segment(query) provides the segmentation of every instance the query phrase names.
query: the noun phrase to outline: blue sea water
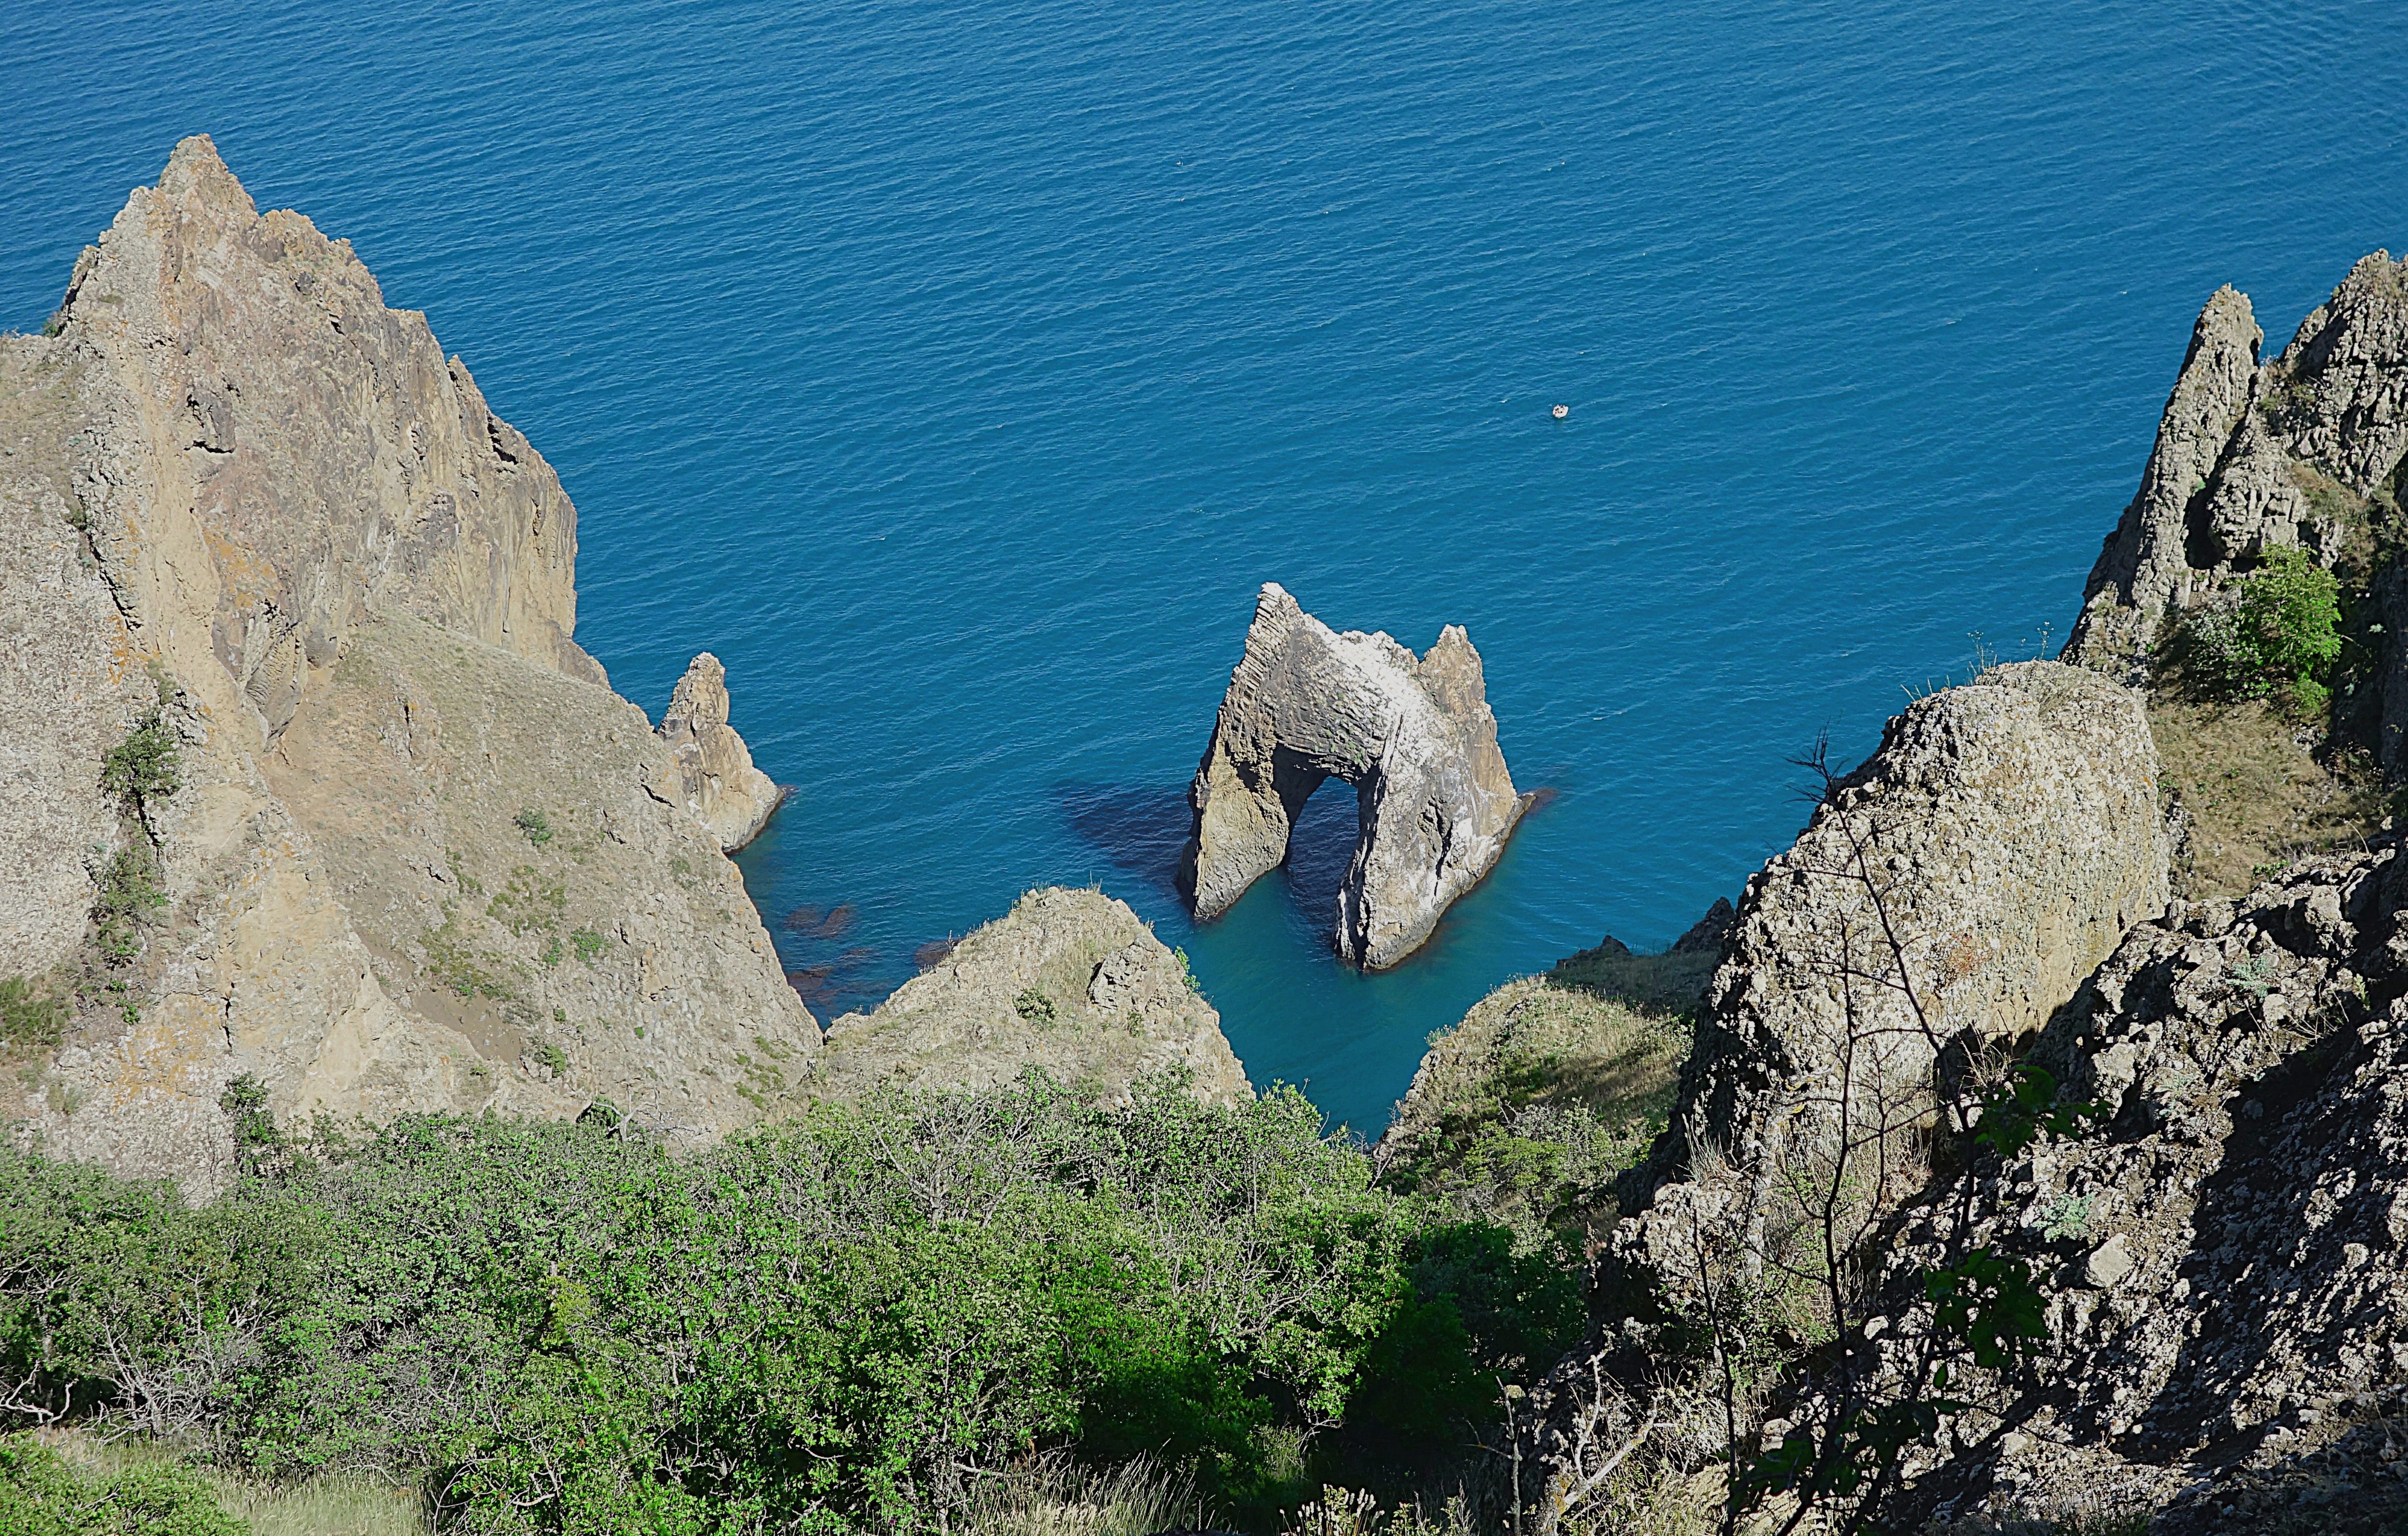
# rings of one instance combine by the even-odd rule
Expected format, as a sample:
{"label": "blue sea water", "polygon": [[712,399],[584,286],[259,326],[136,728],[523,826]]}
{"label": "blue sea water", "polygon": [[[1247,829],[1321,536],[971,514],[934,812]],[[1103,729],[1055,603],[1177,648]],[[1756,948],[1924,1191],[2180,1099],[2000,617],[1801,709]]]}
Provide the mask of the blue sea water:
{"label": "blue sea water", "polygon": [[[1868,750],[1909,687],[2059,640],[2100,539],[2132,490],[2198,306],[2223,281],[2245,290],[2275,345],[2360,253],[2408,243],[2408,29],[2385,3],[1994,4],[1398,3],[612,0],[523,6],[8,2],[0,27],[0,325],[39,325],[82,246],[184,133],[208,131],[256,196],[351,239],[397,306],[416,308],[558,468],[581,514],[580,640],[654,714],[695,651],[724,658],[756,759],[797,794],[741,866],[765,916],[824,1019],[900,983],[919,945],[975,927],[1036,883],[1101,883],[1185,948],[1254,1080],[1301,1082],[1330,1115],[1375,1132],[1433,1031],[1495,983],[1612,935],[1660,946],[1791,839],[1803,816],[1789,759],[1827,729],[1842,755]],[[1469,627],[1517,782],[1556,792],[1421,956],[1376,977],[1341,969],[1323,940],[1354,818],[1335,783],[1312,804],[1296,859],[1211,926],[1189,925],[1169,884],[1192,773],[1262,581],[1281,581],[1321,618],[1426,646],[1447,622]]]}

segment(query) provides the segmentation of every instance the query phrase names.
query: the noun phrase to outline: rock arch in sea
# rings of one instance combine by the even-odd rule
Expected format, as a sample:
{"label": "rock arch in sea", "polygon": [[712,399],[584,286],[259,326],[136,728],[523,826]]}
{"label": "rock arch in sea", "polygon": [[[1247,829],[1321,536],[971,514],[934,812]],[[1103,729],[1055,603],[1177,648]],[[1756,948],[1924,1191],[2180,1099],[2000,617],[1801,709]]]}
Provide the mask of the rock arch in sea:
{"label": "rock arch in sea", "polygon": [[1422,657],[1383,633],[1334,632],[1309,614],[1278,583],[1266,584],[1189,796],[1195,819],[1180,878],[1199,921],[1226,911],[1256,878],[1283,862],[1296,815],[1325,779],[1336,777],[1356,789],[1361,832],[1337,898],[1332,943],[1341,956],[1369,969],[1393,966],[1426,940],[1447,907],[1492,868],[1527,802],[1512,787],[1485,696],[1482,660],[1461,626],[1449,625]]}

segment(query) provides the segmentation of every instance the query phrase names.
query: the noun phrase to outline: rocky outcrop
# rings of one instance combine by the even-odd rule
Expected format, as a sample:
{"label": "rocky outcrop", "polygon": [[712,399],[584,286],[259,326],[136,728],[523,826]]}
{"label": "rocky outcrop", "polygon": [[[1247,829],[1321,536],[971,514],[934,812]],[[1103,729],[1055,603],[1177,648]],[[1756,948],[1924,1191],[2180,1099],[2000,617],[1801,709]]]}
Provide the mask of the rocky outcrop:
{"label": "rocky outcrop", "polygon": [[2246,298],[2227,286],[2211,298],[2199,320],[2140,488],[2094,567],[2065,657],[2135,680],[2143,676],[2165,620],[2205,600],[2221,582],[2272,546],[2303,545],[2327,567],[2368,558],[2370,516],[2397,514],[2399,473],[2408,444],[2408,269],[2380,251],[2360,260],[2326,304],[2308,316],[2280,357],[2259,364],[2260,333]]}
{"label": "rocky outcrop", "polygon": [[1195,821],[1182,873],[1197,916],[1206,920],[1226,910],[1255,879],[1284,862],[1293,821],[1314,790],[1330,776],[1356,788],[1361,833],[1337,899],[1333,943],[1343,957],[1369,969],[1393,966],[1426,940],[1447,907],[1492,868],[1523,809],[1499,750],[1479,656],[1460,626],[1448,626],[1421,658],[1384,634],[1332,633],[1275,583],[1266,584],[1190,794]]}
{"label": "rocky outcrop", "polygon": [[[488,409],[464,365],[444,357],[420,314],[391,309],[351,251],[293,212],[259,213],[206,138],[188,139],[79,261],[50,336],[0,339],[0,581],[18,638],[0,688],[0,963],[73,995],[65,1035],[12,1072],[9,1108],[58,1151],[206,1188],[226,1174],[232,1140],[219,1097],[236,1077],[255,1077],[286,1121],[442,1109],[571,1114],[602,1097],[682,1141],[751,1121],[787,1091],[818,1039],[716,839],[644,792],[673,756],[573,640],[575,512],[542,456]],[[102,782],[108,754],[171,746],[175,769],[145,797]]]}
{"label": "rocky outcrop", "polygon": [[[1639,1320],[1700,1314],[1706,1285],[1807,1260],[1784,1246],[1799,1240],[1799,1192],[1871,1136],[1911,1141],[1930,1124],[1935,1075],[2032,1036],[2135,925],[2158,915],[2168,901],[2166,833],[2157,809],[2157,761],[2140,696],[2096,674],[2053,662],[1995,667],[1974,682],[1924,697],[1888,724],[1881,749],[1857,770],[1835,781],[1796,845],[1750,880],[1720,954],[1669,1129],[1618,1191],[1626,1213],[1600,1260],[1598,1289],[1610,1311]],[[1604,1404],[1644,1394],[1662,1364],[1628,1332],[1606,1332],[1561,1364],[1535,1399],[1531,1445],[1555,1498],[1543,1526],[1561,1514]],[[1879,1179],[1857,1170],[1845,1184],[1869,1218],[1908,1192],[1895,1158]]]}
{"label": "rocky outcrop", "polygon": [[1196,989],[1182,956],[1164,946],[1125,904],[1095,891],[1052,887],[1027,893],[1006,916],[978,928],[869,1014],[849,1013],[833,1021],[810,1084],[814,1097],[853,1098],[883,1085],[915,1088],[984,1087],[1003,1084],[1034,1067],[1101,1101],[1124,1101],[1136,1079],[1167,1069],[1185,1069],[1196,1097],[1209,1102],[1242,1102],[1253,1097],[1242,1069],[1221,1031],[1218,1014]]}
{"label": "rocky outcrop", "polygon": [[[1508,1225],[1527,1250],[1544,1250],[1557,1234],[1579,1230],[1589,1242],[1609,1235],[1616,1216],[1614,1179],[1668,1113],[1690,1037],[1689,1024],[1719,950],[1695,946],[1640,955],[1610,936],[1556,965],[1545,975],[1511,979],[1478,1001],[1454,1027],[1436,1033],[1372,1156],[1385,1184],[1449,1207],[1463,1219]],[[1732,910],[1721,899],[1700,927]]]}
{"label": "rocky outcrop", "polygon": [[1718,897],[1704,915],[1674,942],[1670,952],[1677,954],[1717,954],[1722,950],[1737,922],[1736,912],[1727,898]]}
{"label": "rocky outcrop", "polygon": [[672,754],[670,768],[646,782],[649,792],[665,803],[681,806],[714,835],[724,852],[734,853],[756,837],[785,797],[783,790],[754,766],[745,742],[729,724],[730,701],[724,667],[711,653],[697,654],[677,686],[656,734]]}
{"label": "rocky outcrop", "polygon": [[[1835,785],[1795,845],[1749,881],[1709,993],[1673,1127],[1650,1169],[1660,1178],[1684,1167],[1692,1145],[1715,1147],[1734,1160],[1773,1168],[1830,1131],[1838,1083],[1892,1113],[1930,1081],[1943,1048],[1991,1047],[2030,1037],[2136,923],[2156,916],[2168,903],[2166,831],[2157,809],[2157,759],[2140,696],[2097,675],[2053,662],[1995,667],[1975,682],[1926,696],[1888,724],[1879,752]],[[1643,1220],[1635,1242],[1657,1241]]]}
{"label": "rocky outcrop", "polygon": [[[2099,1106],[2094,1126],[1975,1170],[1977,1220],[1961,1243],[2028,1262],[2042,1279],[2045,1335],[2028,1366],[1996,1372],[1961,1365],[1948,1395],[1968,1403],[1941,1446],[1914,1452],[1909,1516],[2117,1515],[2155,1510],[2155,1536],[2244,1529],[2395,1530],[2408,1512],[2408,863],[2389,840],[2371,852],[2312,860],[2242,900],[2186,905],[2136,929],[2043,1036],[2032,1056],[2057,1073],[2069,1098]],[[1863,1330],[1887,1368],[1910,1357],[1931,1321],[1922,1276],[1948,1245],[1944,1199],[1908,1210],[1879,1241],[1881,1297]],[[1811,1384],[1783,1414],[1811,1427],[1828,1408]]]}

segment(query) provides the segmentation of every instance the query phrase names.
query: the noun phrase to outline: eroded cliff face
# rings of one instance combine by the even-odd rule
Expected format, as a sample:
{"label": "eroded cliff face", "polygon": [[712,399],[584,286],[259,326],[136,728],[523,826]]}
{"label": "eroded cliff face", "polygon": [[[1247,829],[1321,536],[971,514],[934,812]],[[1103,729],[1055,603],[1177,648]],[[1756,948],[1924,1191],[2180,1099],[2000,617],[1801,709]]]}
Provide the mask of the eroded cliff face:
{"label": "eroded cliff face", "polygon": [[[1725,957],[1711,984],[1670,1135],[1641,1181],[1686,1175],[1691,1147],[1714,1147],[1736,1163],[1781,1166],[1834,1133],[1846,1094],[1856,1115],[1911,1116],[1944,1047],[1997,1049],[2031,1037],[2137,923],[2157,916],[2169,901],[2167,838],[2157,801],[2157,762],[2140,696],[2092,673],[2047,661],[1996,667],[1973,683],[1928,696],[1888,723],[1881,751],[1839,783],[1796,843],[1751,880],[1727,936]],[[1643,1248],[1684,1241],[1643,1214],[1631,1238]]]}
{"label": "eroded cliff face", "polygon": [[2211,297],[2198,321],[2139,490],[2094,567],[2066,656],[2141,682],[2164,626],[2272,547],[2302,545],[2328,567],[2369,559],[2372,525],[2397,515],[2402,458],[2408,458],[2408,266],[2378,251],[2358,262],[2325,304],[2307,316],[2279,357],[2259,363],[2262,334],[2246,297],[2228,286]]}
{"label": "eroded cliff face", "polygon": [[1331,776],[1356,788],[1362,831],[1337,898],[1332,943],[1342,956],[1369,969],[1393,966],[1426,940],[1449,905],[1492,868],[1523,809],[1501,754],[1478,653],[1460,626],[1449,626],[1421,657],[1384,634],[1333,633],[1276,583],[1266,583],[1190,793],[1195,820],[1182,874],[1199,919],[1224,912],[1254,880],[1283,862],[1295,818],[1315,789]]}
{"label": "eroded cliff face", "polygon": [[[365,266],[294,212],[259,213],[206,138],[194,137],[79,260],[50,336],[0,339],[0,557],[12,644],[0,717],[0,964],[71,996],[74,1012],[55,1051],[37,1050],[20,1113],[59,1151],[207,1188],[226,1173],[232,1142],[219,1097],[236,1076],[256,1077],[280,1119],[486,1107],[558,1116],[603,1097],[683,1140],[749,1122],[787,1089],[818,1041],[715,835],[643,787],[674,769],[672,751],[573,642],[575,512],[543,458],[489,409],[463,365],[444,358],[421,314],[388,309]],[[136,741],[173,744],[172,788],[103,784],[108,754]]]}
{"label": "eroded cliff face", "polygon": [[[1942,1447],[1911,1448],[1906,1514],[1975,1520],[2036,1513],[2104,1518],[2154,1509],[2157,1536],[2238,1530],[2391,1531],[2408,1510],[2408,882],[2396,839],[2372,850],[2310,860],[2243,899],[2185,904],[2135,929],[2044,1034],[2032,1055],[2099,1115],[2082,1136],[2046,1139],[1974,1170],[1973,1226],[1956,1242],[2027,1261],[2045,1281],[2044,1337],[2028,1363],[2004,1371],[1961,1367],[1948,1395],[1963,1403]],[[1876,1300],[1859,1331],[1884,1371],[1903,1368],[1933,1325],[1924,1276],[1951,1248],[1945,1201],[1906,1210],[1872,1247]],[[1810,1378],[1808,1389],[1778,1405],[1785,1420],[1818,1428],[1832,1412],[1828,1392]]]}
{"label": "eroded cliff face", "polygon": [[1668,1317],[1701,1317],[1713,1295],[1809,1264],[1808,1191],[1838,1189],[1852,1220],[1874,1221],[1914,1191],[1910,1157],[1864,1150],[1907,1146],[1933,1123],[1938,1074],[2028,1041],[2137,924],[2157,917],[2168,904],[2167,838],[2157,801],[2157,762],[2139,694],[2077,667],[2034,662],[1992,668],[1972,683],[1923,697],[1887,725],[1880,752],[1833,785],[1798,842],[1751,880],[1726,935],[1667,1132],[1617,1192],[1624,1215],[1598,1261],[1604,1326],[1533,1394],[1528,1449],[1541,1470],[1541,1529],[1553,1529],[1593,1484],[1599,1412],[1628,1410],[1702,1443],[1717,1436],[1703,1394],[1671,1386],[1681,1355],[1653,1332]]}
{"label": "eroded cliff face", "polygon": [[1096,891],[1051,887],[1026,893],[1008,914],[980,927],[869,1014],[847,1013],[830,1024],[826,1048],[812,1068],[813,1094],[850,1098],[883,1086],[924,1088],[987,1087],[1008,1083],[1032,1066],[1101,1101],[1124,1101],[1135,1079],[1168,1069],[1184,1069],[1198,1099],[1226,1103],[1251,1101],[1253,1091],[1221,1028],[1218,1012],[1196,990],[1184,965],[1125,904]]}

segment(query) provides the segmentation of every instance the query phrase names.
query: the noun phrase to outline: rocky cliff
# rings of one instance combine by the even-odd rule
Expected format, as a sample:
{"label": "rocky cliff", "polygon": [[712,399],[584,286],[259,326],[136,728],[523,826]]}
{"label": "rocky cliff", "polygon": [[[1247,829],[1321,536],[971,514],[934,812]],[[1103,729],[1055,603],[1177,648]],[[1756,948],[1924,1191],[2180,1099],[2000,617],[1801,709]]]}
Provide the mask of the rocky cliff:
{"label": "rocky cliff", "polygon": [[2398,513],[2398,471],[2408,450],[2408,268],[2380,251],[2359,261],[2324,306],[2308,315],[2278,358],[2258,363],[2262,336],[2247,298],[2228,286],[2210,298],[2197,324],[2138,493],[2106,542],[2089,581],[2068,656],[2103,665],[2143,663],[2166,619],[2198,604],[2221,581],[2272,546],[2305,545],[2327,567],[2369,556],[2370,522]]}
{"label": "rocky cliff", "polygon": [[1184,1069],[1198,1098],[1212,1102],[1250,1101],[1253,1090],[1220,1028],[1219,1015],[1197,990],[1182,958],[1164,945],[1125,904],[1095,891],[1053,887],[1028,892],[1008,914],[975,930],[870,1014],[848,1013],[833,1021],[810,1083],[813,1094],[847,1098],[883,1085],[927,1088],[992,1086],[1036,1067],[1098,1099],[1122,1100],[1135,1079],[1166,1069]]}
{"label": "rocky cliff", "polygon": [[[1901,715],[1868,768],[1835,783],[1804,838],[1749,884],[1707,1003],[1669,1134],[1621,1185],[1627,1217],[1593,1272],[1594,1332],[1532,1395],[1517,1441],[1542,1470],[1537,1524],[1551,1527],[1637,1469],[1719,1506],[1727,1429],[1752,1477],[1820,1476],[1827,1514],[1880,1487],[1879,1529],[2393,1530],[2408,1516],[2408,1272],[2405,1269],[2408,912],[2398,840],[2351,762],[2365,748],[2397,779],[2405,727],[2401,479],[2408,469],[2408,270],[2381,252],[2361,262],[2271,362],[2245,297],[2223,289],[2200,315],[2140,489],[2100,557],[2067,657],[2137,687],[2068,683],[2064,668],[2002,668]],[[2217,690],[2192,670],[2193,617],[2287,545],[2334,573],[2349,641],[2330,678],[2335,708]],[[2162,860],[2172,851],[2189,886],[2243,896],[2169,902]],[[1798,1511],[1776,1494],[1770,1527]]]}
{"label": "rocky cliff", "polygon": [[496,415],[417,313],[392,309],[351,251],[293,212],[259,213],[207,138],[194,137],[81,257],[47,336],[0,339],[0,572],[13,642],[0,702],[0,952],[56,1010],[21,1009],[8,1034],[30,1088],[16,1105],[55,1149],[206,1188],[224,1175],[232,1144],[220,1098],[236,1078],[256,1079],[280,1119],[482,1107],[566,1115],[603,1097],[687,1140],[751,1121],[788,1088],[818,1041],[716,836],[644,788],[678,774],[675,752],[573,642],[576,513],[543,457]]}
{"label": "rocky cliff", "polygon": [[1523,810],[1498,747],[1479,656],[1460,626],[1448,626],[1421,658],[1384,634],[1332,633],[1275,583],[1266,583],[1189,796],[1195,819],[1182,873],[1198,918],[1226,911],[1256,878],[1283,862],[1294,819],[1315,789],[1331,776],[1357,789],[1361,833],[1337,899],[1333,943],[1343,957],[1369,969],[1392,966],[1425,941],[1448,905],[1489,871]]}
{"label": "rocky cliff", "polygon": [[[2140,696],[2091,673],[2053,662],[1995,667],[1972,683],[1925,696],[1887,725],[1880,751],[1833,785],[1798,842],[1751,880],[1724,942],[1724,960],[1710,986],[1670,1133],[1630,1190],[1634,1209],[1645,1205],[1649,1181],[1688,1177],[1693,1148],[1711,1147],[1732,1166],[1779,1168],[1807,1158],[1851,1116],[1860,1125],[1915,1121],[1930,1112],[1923,1096],[1945,1052],[1982,1054],[2028,1040],[2136,923],[2156,916],[2167,904],[2167,840],[2157,800],[2157,764]],[[1643,1213],[1627,1238],[1642,1248],[1687,1243],[1685,1202],[1665,1221]]]}
{"label": "rocky cliff", "polygon": [[[1912,1513],[1960,1520],[2040,1513],[2089,1520],[2155,1511],[2151,1532],[2396,1530],[2408,1509],[2408,864],[2389,839],[2372,852],[2312,860],[2243,900],[2187,904],[2134,931],[2050,1026],[2032,1055],[2096,1112],[2097,1125],[1976,1168],[1973,1229],[1956,1241],[2028,1262],[2045,1280],[2044,1338],[2029,1363],[2000,1371],[1961,1367],[1948,1396],[1963,1403],[1942,1443],[1910,1457]],[[1923,1277],[1949,1244],[1945,1200],[1908,1209],[1876,1244],[1878,1300],[1857,1332],[1890,1370],[1910,1360],[1933,1318]],[[1813,1388],[1780,1405],[1786,1419],[1812,1426],[1828,1416],[1829,1396]]]}
{"label": "rocky cliff", "polygon": [[1818,1208],[1853,1226],[1877,1219],[1915,1188],[1914,1148],[1934,1125],[1937,1083],[2026,1043],[2136,924],[2158,916],[2167,903],[2167,839],[2157,802],[2157,765],[2140,696],[2082,668],[2035,662],[1992,668],[1972,683],[1923,697],[1888,724],[1880,751],[1852,773],[1833,777],[1799,840],[1753,878],[1727,926],[1666,1133],[1618,1189],[1622,1218],[1598,1261],[1599,1332],[1536,1393],[1529,1452],[1541,1468],[1541,1528],[1550,1529],[1593,1489],[1600,1404],[1634,1400],[1681,1436],[1713,1437],[1705,1399],[1664,1386],[1681,1374],[1666,1319],[1700,1317],[1732,1291],[1813,1270]]}

